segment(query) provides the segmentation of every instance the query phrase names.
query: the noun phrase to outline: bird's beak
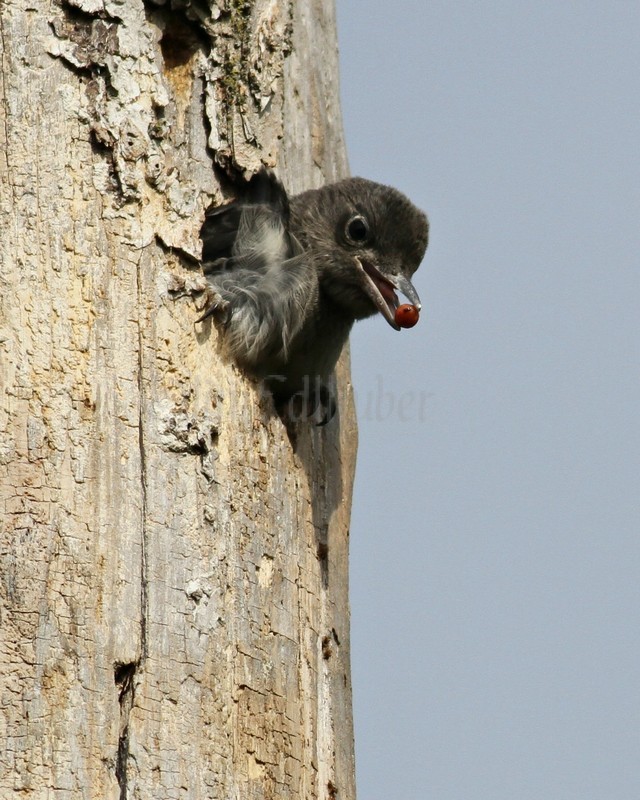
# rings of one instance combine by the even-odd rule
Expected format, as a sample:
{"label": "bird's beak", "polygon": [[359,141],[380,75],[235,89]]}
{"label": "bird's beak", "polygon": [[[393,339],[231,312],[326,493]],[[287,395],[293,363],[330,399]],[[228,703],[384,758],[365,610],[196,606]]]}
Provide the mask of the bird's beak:
{"label": "bird's beak", "polygon": [[391,326],[397,330],[401,329],[395,320],[395,311],[399,304],[399,300],[395,290],[399,291],[414,305],[420,310],[421,304],[417,291],[409,279],[402,274],[394,275],[385,275],[372,264],[359,258],[355,259],[362,272],[363,286],[366,292],[380,312]]}

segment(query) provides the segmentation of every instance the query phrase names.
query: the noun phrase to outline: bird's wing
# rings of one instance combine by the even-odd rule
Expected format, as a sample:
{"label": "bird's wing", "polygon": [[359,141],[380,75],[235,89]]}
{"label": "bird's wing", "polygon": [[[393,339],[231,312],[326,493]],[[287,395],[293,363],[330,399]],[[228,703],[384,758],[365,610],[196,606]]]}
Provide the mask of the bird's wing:
{"label": "bird's wing", "polygon": [[211,208],[207,211],[201,233],[203,244],[203,268],[206,273],[215,272],[223,266],[227,269],[236,267],[264,272],[294,256],[295,246],[289,231],[289,201],[285,189],[272,172],[263,169],[252,177],[237,200],[222,206]]}
{"label": "bird's wing", "polygon": [[317,303],[318,289],[316,273],[309,265],[304,255],[300,255],[279,264],[280,266],[261,273],[241,268],[221,271],[209,279],[221,298],[229,304],[232,310],[230,317],[225,326],[225,344],[232,356],[258,374],[269,374],[277,363],[282,369],[282,363],[287,360],[290,344],[307,322],[311,308]]}

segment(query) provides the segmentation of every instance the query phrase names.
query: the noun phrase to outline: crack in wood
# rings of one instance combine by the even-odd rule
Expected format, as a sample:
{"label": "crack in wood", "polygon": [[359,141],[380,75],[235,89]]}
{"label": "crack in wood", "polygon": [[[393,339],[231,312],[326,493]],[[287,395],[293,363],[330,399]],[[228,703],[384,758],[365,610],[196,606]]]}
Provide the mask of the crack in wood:
{"label": "crack in wood", "polygon": [[128,794],[129,731],[129,719],[134,700],[135,689],[134,682],[135,673],[139,665],[135,662],[114,665],[114,681],[118,691],[118,700],[120,707],[120,729],[115,767],[115,774],[120,790],[120,800],[127,800]]}

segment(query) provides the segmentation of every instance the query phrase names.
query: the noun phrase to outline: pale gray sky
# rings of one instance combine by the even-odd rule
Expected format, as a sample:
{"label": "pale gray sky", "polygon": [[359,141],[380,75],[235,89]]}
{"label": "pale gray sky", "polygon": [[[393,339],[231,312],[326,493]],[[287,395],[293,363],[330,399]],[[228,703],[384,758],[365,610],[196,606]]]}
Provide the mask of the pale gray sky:
{"label": "pale gray sky", "polygon": [[433,2],[337,0],[344,118],[352,173],[397,186],[430,214],[432,243],[416,280],[425,308],[418,327],[397,334],[380,317],[358,324],[352,338],[353,372],[360,411],[360,447],[351,540],[352,632],[359,798],[363,800],[632,800],[640,798],[640,381],[639,377],[640,227],[640,2]]}

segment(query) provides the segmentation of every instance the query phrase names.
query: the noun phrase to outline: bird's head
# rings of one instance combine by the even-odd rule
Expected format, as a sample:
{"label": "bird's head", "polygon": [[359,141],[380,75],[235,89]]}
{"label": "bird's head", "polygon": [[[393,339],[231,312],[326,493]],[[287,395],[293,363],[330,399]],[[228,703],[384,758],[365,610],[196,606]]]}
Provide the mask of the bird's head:
{"label": "bird's head", "polygon": [[398,291],[420,309],[420,299],[410,279],[422,261],[428,242],[428,218],[400,192],[392,188],[360,178],[351,178],[293,198],[292,218],[303,247],[312,251],[320,274],[321,291],[353,319],[362,319],[379,311],[393,328],[400,330],[395,320],[395,311],[399,304]]}

